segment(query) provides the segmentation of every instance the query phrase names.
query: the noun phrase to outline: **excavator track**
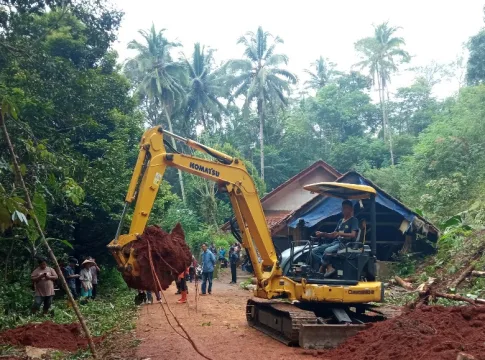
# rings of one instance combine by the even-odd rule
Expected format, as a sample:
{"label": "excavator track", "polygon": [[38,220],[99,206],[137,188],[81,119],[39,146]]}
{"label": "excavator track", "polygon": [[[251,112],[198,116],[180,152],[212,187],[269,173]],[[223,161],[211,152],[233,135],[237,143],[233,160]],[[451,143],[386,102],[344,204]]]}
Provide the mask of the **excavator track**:
{"label": "excavator track", "polygon": [[294,305],[276,300],[266,300],[253,298],[247,301],[246,314],[247,320],[249,325],[257,329],[279,341],[289,346],[298,346],[301,327],[305,324],[317,324],[317,317],[313,312],[300,309]]}
{"label": "excavator track", "polygon": [[323,319],[318,319],[314,312],[301,309],[294,305],[276,300],[267,300],[254,298],[247,301],[246,313],[248,324],[279,341],[289,346],[298,346],[309,349],[333,348],[365,328],[365,324],[326,324]]}

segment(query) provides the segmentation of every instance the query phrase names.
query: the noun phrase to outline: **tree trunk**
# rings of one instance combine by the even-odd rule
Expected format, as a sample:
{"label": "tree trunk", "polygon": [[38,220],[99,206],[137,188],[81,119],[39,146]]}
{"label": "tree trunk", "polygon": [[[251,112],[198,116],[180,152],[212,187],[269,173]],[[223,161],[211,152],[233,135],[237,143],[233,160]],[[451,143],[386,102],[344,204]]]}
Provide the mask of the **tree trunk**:
{"label": "tree trunk", "polygon": [[381,109],[383,120],[383,131],[384,143],[388,143],[390,152],[391,165],[394,165],[394,158],[392,140],[389,129],[388,124],[388,120],[386,100],[385,93],[385,79],[382,79],[380,70],[378,70],[377,75],[378,85],[379,97]]}
{"label": "tree trunk", "polygon": [[457,288],[469,274],[474,270],[475,264],[473,263],[467,267],[459,276],[455,281],[454,280],[450,286],[450,288]]}
{"label": "tree trunk", "polygon": [[94,359],[98,359],[97,353],[94,344],[91,334],[81,313],[76,302],[73,297],[70,291],[65,278],[62,272],[56,257],[48,243],[38,219],[34,211],[34,209],[27,187],[24,181],[13,145],[11,142],[5,120],[0,110],[0,125],[4,134],[6,142],[11,153],[15,172],[20,182],[22,188],[25,194],[27,204],[27,208],[31,211],[31,215],[37,230],[41,237],[43,243],[46,248],[50,258],[54,264],[58,277],[62,285],[65,290],[69,300],[86,336],[91,353]]}
{"label": "tree trunk", "polygon": [[472,271],[471,274],[472,276],[481,277],[485,277],[485,271]]}
{"label": "tree trunk", "polygon": [[392,132],[389,126],[388,115],[387,109],[387,105],[389,102],[389,92],[386,84],[383,90],[383,94],[386,89],[387,89],[387,100],[386,98],[384,102],[385,118],[387,130],[390,153],[391,161],[391,165],[395,165],[394,157],[393,140]]}
{"label": "tree trunk", "polygon": [[480,304],[478,305],[485,304],[485,300],[483,299],[473,299],[461,296],[457,294],[447,294],[436,292],[433,295],[436,297],[445,298],[450,300],[461,301],[469,303],[473,305]]}
{"label": "tree trunk", "polygon": [[[180,184],[182,199],[184,204],[186,204],[186,199],[182,171],[178,169],[179,184]],[[173,133],[173,129],[170,115],[166,105],[163,106],[170,132]],[[175,140],[172,136],[171,139],[172,145],[175,150],[177,149]]]}
{"label": "tree trunk", "polygon": [[396,275],[394,279],[395,279],[396,283],[405,289],[410,291],[414,290],[413,285],[410,283],[403,280],[403,279]]}
{"label": "tree trunk", "polygon": [[213,223],[216,228],[218,228],[217,219],[217,204],[215,198],[215,193],[214,195],[212,191],[210,191],[208,180],[202,179],[205,185],[206,194],[210,202],[210,208],[209,210],[210,214],[208,214],[210,219]]}
{"label": "tree trunk", "polygon": [[260,150],[261,168],[260,172],[261,174],[261,178],[264,182],[264,115],[263,100],[258,99],[258,105],[257,103],[258,112],[260,123],[260,130],[259,134],[260,140]]}

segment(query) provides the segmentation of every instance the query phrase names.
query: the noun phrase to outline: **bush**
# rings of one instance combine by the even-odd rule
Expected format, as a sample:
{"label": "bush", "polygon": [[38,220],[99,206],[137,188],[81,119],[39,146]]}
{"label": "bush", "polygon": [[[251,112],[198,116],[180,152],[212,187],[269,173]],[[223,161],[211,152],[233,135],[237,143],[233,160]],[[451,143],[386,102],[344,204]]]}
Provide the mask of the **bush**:
{"label": "bush", "polygon": [[30,315],[33,298],[33,294],[29,283],[15,283],[11,284],[2,284],[0,287],[0,312],[3,316],[0,316],[0,330],[10,327],[15,326],[17,323]]}
{"label": "bush", "polygon": [[[90,329],[94,336],[101,336],[115,327],[120,330],[130,330],[135,326],[132,320],[136,318],[136,312],[137,308],[134,303],[134,292],[128,288],[119,272],[113,268],[103,268],[100,280],[99,297],[95,300],[79,307]],[[0,286],[0,310],[7,316],[0,316],[0,330],[23,325],[31,322],[47,320],[41,315],[31,315],[31,308],[33,297],[29,286],[20,283],[16,283],[8,286]],[[57,323],[70,323],[78,321],[74,312],[69,306],[65,296],[61,298],[56,298],[53,303],[54,317],[49,319]]]}

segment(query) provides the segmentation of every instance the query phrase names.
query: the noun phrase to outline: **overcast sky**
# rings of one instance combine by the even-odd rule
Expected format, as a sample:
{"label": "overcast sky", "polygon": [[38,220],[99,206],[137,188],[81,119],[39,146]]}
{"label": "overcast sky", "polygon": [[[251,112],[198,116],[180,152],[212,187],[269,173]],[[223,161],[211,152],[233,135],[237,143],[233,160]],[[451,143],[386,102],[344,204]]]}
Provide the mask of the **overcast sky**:
{"label": "overcast sky", "polygon": [[[196,41],[218,50],[215,57],[219,61],[242,56],[242,47],[236,44],[238,37],[262,25],[264,30],[281,37],[286,42],[278,49],[290,57],[289,69],[297,73],[302,82],[306,79],[302,70],[321,55],[338,64],[339,70],[349,70],[359,59],[354,49],[354,43],[360,38],[372,35],[372,25],[387,21],[392,25],[402,27],[398,34],[406,39],[406,49],[413,57],[411,66],[422,66],[431,62],[450,63],[463,53],[463,44],[483,26],[483,0],[318,0],[283,1],[265,0],[244,0],[240,1],[220,0],[197,1],[193,0],[163,1],[158,0],[113,0],[125,13],[115,48],[123,59],[132,55],[126,48],[127,42],[138,37],[137,30],[149,28],[153,22],[157,28],[167,28],[166,35],[169,39],[183,42],[183,51],[189,56]],[[393,88],[412,84],[413,74],[404,70],[393,81]],[[435,89],[436,95],[441,97],[452,94],[458,86],[456,81],[443,84]]]}

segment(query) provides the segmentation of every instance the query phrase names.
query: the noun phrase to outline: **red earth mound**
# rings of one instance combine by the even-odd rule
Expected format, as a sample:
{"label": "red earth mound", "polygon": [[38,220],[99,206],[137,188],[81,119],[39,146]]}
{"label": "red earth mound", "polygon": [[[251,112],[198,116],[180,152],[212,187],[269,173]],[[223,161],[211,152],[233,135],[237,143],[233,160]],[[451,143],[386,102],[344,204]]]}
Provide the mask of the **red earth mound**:
{"label": "red earth mound", "polygon": [[[69,351],[75,351],[80,348],[84,348],[88,346],[88,341],[83,335],[79,324],[74,323],[70,324],[57,324],[50,321],[38,324],[29,324],[5,331],[0,334],[0,344],[32,346],[40,348],[48,348]],[[96,342],[102,341],[102,337],[95,338]]]}
{"label": "red earth mound", "polygon": [[191,262],[192,255],[188,246],[185,241],[185,234],[180,224],[177,224],[170,234],[156,225],[147,227],[144,232],[137,240],[127,244],[123,251],[128,251],[133,248],[135,251],[135,255],[139,268],[139,276],[131,276],[123,273],[124,279],[128,286],[135,289],[156,291],[159,288],[155,282],[150,263],[149,254],[149,247],[150,245],[154,269],[160,281],[163,290],[167,289],[177,276],[188,268]]}
{"label": "red earth mound", "polygon": [[367,329],[359,333],[342,344],[338,348],[322,352],[324,359],[336,359],[385,360],[389,359],[456,360],[458,353],[463,352],[475,356],[477,360],[485,360],[485,307],[473,307],[469,306],[457,307],[428,306],[420,308],[389,320],[373,324]]}

